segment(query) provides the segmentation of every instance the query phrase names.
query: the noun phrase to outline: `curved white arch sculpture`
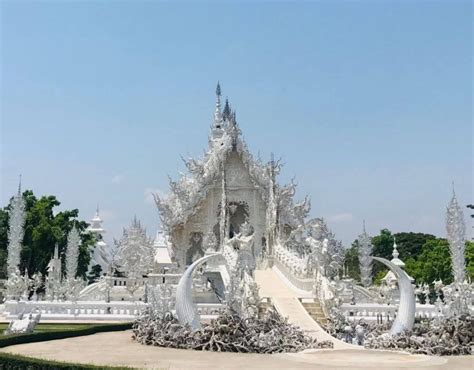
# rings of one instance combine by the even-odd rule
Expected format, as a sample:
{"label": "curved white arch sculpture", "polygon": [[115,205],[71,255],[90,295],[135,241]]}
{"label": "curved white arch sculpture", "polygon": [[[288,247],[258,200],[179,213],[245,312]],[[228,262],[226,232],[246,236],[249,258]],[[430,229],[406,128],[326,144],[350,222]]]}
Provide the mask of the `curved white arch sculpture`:
{"label": "curved white arch sculpture", "polygon": [[179,322],[183,325],[190,325],[193,330],[196,330],[200,328],[200,317],[195,304],[193,303],[192,290],[192,275],[196,268],[208,260],[217,256],[222,256],[222,253],[215,253],[204,256],[197,260],[188,267],[178,282],[176,294],[176,312]]}
{"label": "curved white arch sculpture", "polygon": [[400,292],[400,301],[397,316],[391,327],[390,332],[391,335],[395,335],[405,330],[412,330],[415,316],[415,298],[414,291],[408,276],[402,269],[386,259],[379,257],[371,257],[375,260],[384,264],[391,269],[396,276]]}

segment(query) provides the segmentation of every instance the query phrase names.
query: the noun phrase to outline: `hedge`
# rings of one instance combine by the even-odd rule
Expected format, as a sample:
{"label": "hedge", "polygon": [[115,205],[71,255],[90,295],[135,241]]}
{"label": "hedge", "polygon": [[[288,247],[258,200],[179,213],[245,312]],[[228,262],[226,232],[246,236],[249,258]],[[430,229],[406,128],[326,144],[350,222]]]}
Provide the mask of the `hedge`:
{"label": "hedge", "polygon": [[[132,323],[120,323],[116,324],[100,324],[91,326],[86,328],[76,329],[69,329],[58,331],[31,333],[33,334],[16,335],[0,336],[0,348],[6,347],[12,345],[30,343],[75,337],[94,334],[104,332],[108,332],[128,330],[132,328]],[[129,369],[125,367],[110,367],[64,363],[22,356],[0,352],[0,370],[13,369],[43,370],[56,369]]]}
{"label": "hedge", "polygon": [[14,335],[0,336],[0,348],[12,345],[22,344],[68,338],[81,336],[94,334],[102,332],[108,332],[128,330],[132,328],[132,323],[120,323],[116,324],[100,324],[91,326],[87,328],[77,329],[70,329],[58,331],[42,332],[20,335]]}
{"label": "hedge", "polygon": [[66,370],[99,369],[122,370],[132,368],[126,367],[119,367],[99,366],[80,364],[69,363],[45,360],[0,352],[0,370],[56,370],[54,369]]}

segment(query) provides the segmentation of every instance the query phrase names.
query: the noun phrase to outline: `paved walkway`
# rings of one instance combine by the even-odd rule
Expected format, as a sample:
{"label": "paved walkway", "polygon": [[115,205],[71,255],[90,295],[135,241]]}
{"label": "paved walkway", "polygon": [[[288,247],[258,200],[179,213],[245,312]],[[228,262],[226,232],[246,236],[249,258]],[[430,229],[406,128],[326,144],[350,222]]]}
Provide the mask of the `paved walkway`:
{"label": "paved walkway", "polygon": [[293,369],[409,369],[415,368],[457,370],[472,369],[474,365],[474,356],[470,356],[442,358],[417,355],[417,356],[400,353],[367,350],[363,351],[351,350],[330,350],[308,351],[304,353],[267,355],[211,352],[172,349],[141,345],[131,340],[131,331],[103,333],[80,337],[11,346],[1,349],[2,352],[7,352],[53,360],[88,364],[118,366],[128,366],[145,369],[224,369],[229,370],[240,369],[270,369],[274,370]]}
{"label": "paved walkway", "polygon": [[291,289],[280,277],[273,269],[268,269],[264,270],[255,270],[255,279],[260,288],[259,294],[263,297],[271,297],[275,307],[279,313],[288,318],[289,322],[300,327],[308,334],[320,341],[329,340],[333,342],[335,349],[346,349],[359,350],[363,348],[348,344],[337,339],[328,334],[317,322],[313,320],[306,310],[298,300],[299,295],[297,291]]}

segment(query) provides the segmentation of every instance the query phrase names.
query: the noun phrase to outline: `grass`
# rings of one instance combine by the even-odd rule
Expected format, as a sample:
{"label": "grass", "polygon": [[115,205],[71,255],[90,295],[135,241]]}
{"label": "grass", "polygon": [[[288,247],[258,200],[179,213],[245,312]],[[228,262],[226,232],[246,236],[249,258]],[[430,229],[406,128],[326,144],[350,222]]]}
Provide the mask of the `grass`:
{"label": "grass", "polygon": [[71,363],[40,359],[36,358],[0,352],[0,370],[13,369],[43,370],[56,370],[60,369],[69,370],[103,369],[112,370],[121,370],[132,369],[131,367],[117,366],[101,366],[85,364]]}
{"label": "grass", "polygon": [[[120,331],[131,329],[133,323],[101,324],[79,324],[69,323],[65,324],[53,323],[43,323],[37,325],[34,332],[30,334],[10,335],[5,336],[0,334],[0,348],[7,347],[13,345],[61,339],[69,338],[105,332]],[[17,355],[0,352],[0,370],[13,369],[46,370],[50,370],[65,369],[69,370],[84,369],[126,369],[126,367],[113,367],[97,366],[68,363],[62,363]],[[4,331],[9,324],[0,324],[0,330]]]}
{"label": "grass", "polygon": [[[39,323],[35,328],[34,333],[47,332],[61,331],[70,330],[76,330],[89,328],[98,324],[81,324],[69,323],[65,324],[57,323]],[[0,334],[8,327],[8,323],[0,323]]]}

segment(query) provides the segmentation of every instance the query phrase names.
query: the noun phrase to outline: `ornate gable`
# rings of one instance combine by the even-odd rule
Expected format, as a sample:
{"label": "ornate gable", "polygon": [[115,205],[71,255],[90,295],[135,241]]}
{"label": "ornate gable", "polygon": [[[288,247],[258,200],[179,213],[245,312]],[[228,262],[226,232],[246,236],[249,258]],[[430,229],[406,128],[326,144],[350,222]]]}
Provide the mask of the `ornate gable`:
{"label": "ornate gable", "polygon": [[[275,177],[279,172],[281,164],[272,160],[268,163],[264,163],[259,159],[255,159],[250,152],[237,124],[235,111],[232,111],[227,100],[223,111],[221,111],[220,94],[220,89],[218,86],[216,107],[210,132],[208,148],[202,159],[183,159],[188,171],[177,181],[170,180],[170,194],[166,197],[160,197],[154,194],[156,204],[159,210],[162,224],[165,230],[169,233],[179,225],[184,226],[192,216],[196,216],[205,200],[209,191],[221,187],[222,173],[226,172],[226,187],[230,191],[234,188],[252,188],[257,190],[267,209],[276,215],[271,217],[273,223],[294,227],[301,223],[303,218],[307,216],[310,207],[308,199],[299,204],[294,204],[293,198],[296,186],[294,183],[281,187],[275,183]],[[275,219],[278,212],[278,220]]]}

